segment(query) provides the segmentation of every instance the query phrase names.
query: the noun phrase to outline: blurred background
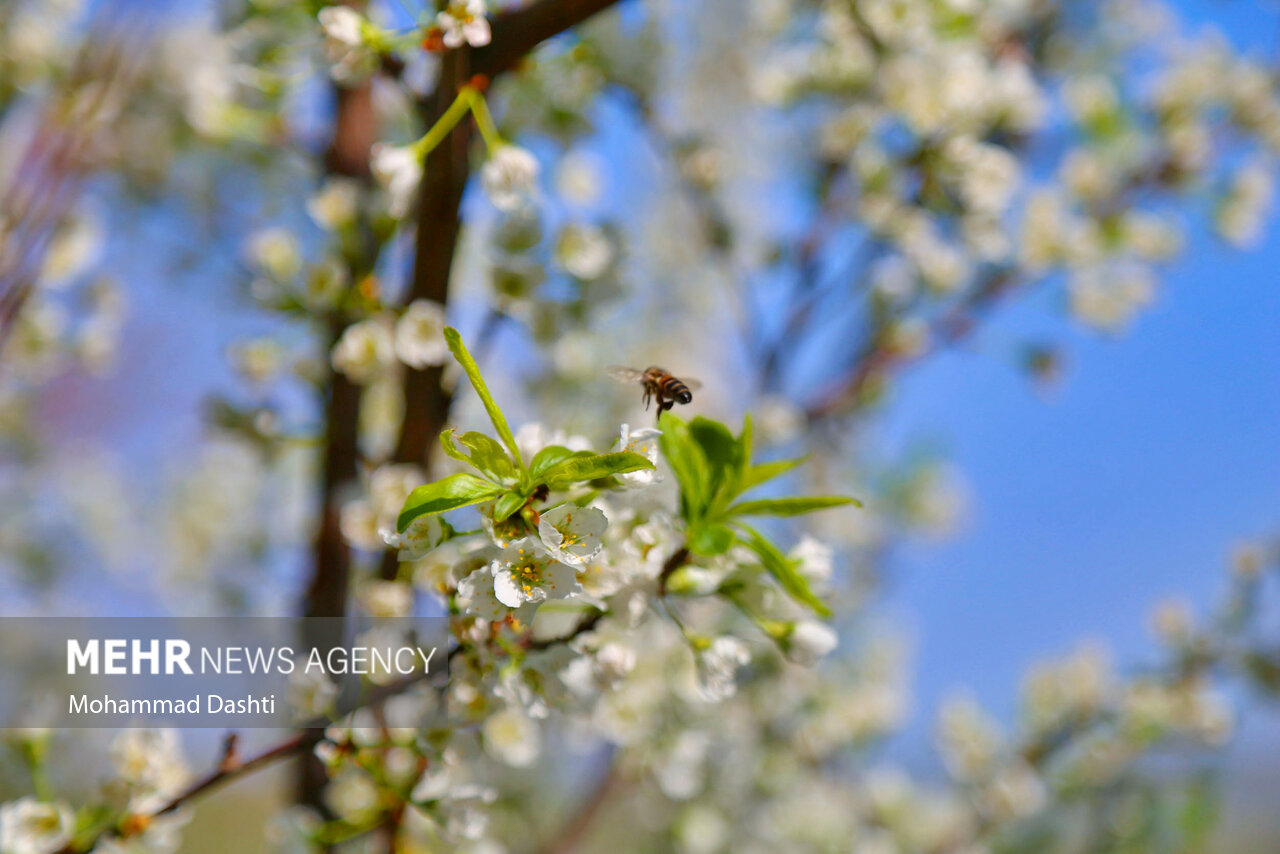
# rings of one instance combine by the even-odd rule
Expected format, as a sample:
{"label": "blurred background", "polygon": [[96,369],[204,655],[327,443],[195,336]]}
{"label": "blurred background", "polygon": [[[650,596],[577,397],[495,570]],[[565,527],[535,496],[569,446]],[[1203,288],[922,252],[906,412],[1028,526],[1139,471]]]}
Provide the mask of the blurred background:
{"label": "blurred background", "polygon": [[[750,410],[768,447],[814,454],[822,485],[863,496],[869,509],[850,529],[814,531],[838,544],[855,620],[892,634],[902,649],[907,705],[882,755],[928,778],[943,775],[933,747],[936,710],[946,698],[968,693],[1003,721],[1015,720],[1024,676],[1036,663],[1095,644],[1121,673],[1147,665],[1164,646],[1150,616],[1171,599],[1202,613],[1223,593],[1232,561],[1273,537],[1280,510],[1280,288],[1280,225],[1267,216],[1275,136],[1209,91],[1190,97],[1205,139],[1188,145],[1170,117],[1170,79],[1260,72],[1275,97],[1280,11],[1274,3],[1177,0],[1165,3],[896,3],[903,21],[918,7],[953,7],[958,20],[1005,17],[1024,40],[990,50],[1032,68],[1044,102],[1026,128],[996,126],[988,138],[1015,153],[1020,173],[988,226],[1017,245],[1027,241],[1025,212],[1037,187],[1058,187],[1108,236],[1127,213],[1150,217],[1145,240],[1114,251],[1143,272],[1092,290],[1070,254],[1097,236],[1067,229],[1060,257],[1032,264],[1024,247],[984,256],[977,238],[935,263],[964,265],[963,284],[930,283],[929,257],[868,204],[883,179],[953,236],[978,227],[951,197],[930,200],[926,141],[943,132],[913,125],[911,96],[866,93],[890,76],[891,39],[864,58],[817,56],[812,44],[832,39],[822,3],[626,0],[551,44],[490,94],[500,128],[542,163],[536,214],[496,211],[473,180],[464,196],[447,315],[473,343],[495,392],[516,418],[604,440],[623,422],[648,423],[636,396],[609,383],[603,364],[660,365],[705,383],[690,410],[734,422]],[[0,12],[0,229],[5,341],[0,376],[0,603],[4,614],[294,613],[310,578],[328,357],[323,327],[283,296],[326,289],[331,241],[317,195],[335,118],[334,72],[310,3],[3,2]],[[1232,687],[1237,733],[1224,752],[1175,757],[1170,768],[1217,772],[1225,788],[1215,851],[1255,852],[1279,848],[1280,717],[1251,687]],[[369,115],[378,139],[404,142],[421,134],[413,109],[440,77],[439,57],[413,48],[398,51],[392,80],[374,77]],[[210,799],[192,828],[263,820],[283,781],[266,776]],[[371,460],[394,444],[400,406],[393,383],[368,387],[361,421]],[[389,300],[409,277],[415,258],[408,228],[389,239],[375,272]],[[411,29],[423,11],[411,0],[368,10],[390,33]],[[217,838],[189,831],[183,851],[227,850]],[[1188,160],[1146,176],[1143,166],[1190,145]],[[216,734],[191,733],[192,756],[213,756]],[[478,408],[463,400],[449,423],[478,423]],[[1126,187],[1099,201],[1090,181]],[[920,168],[905,190],[892,173]],[[1274,607],[1262,622],[1276,643]]]}

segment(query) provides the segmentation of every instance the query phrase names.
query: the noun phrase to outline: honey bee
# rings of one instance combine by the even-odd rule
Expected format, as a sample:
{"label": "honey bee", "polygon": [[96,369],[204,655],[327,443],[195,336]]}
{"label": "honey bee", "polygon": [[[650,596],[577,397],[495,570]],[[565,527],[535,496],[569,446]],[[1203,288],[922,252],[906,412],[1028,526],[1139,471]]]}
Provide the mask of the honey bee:
{"label": "honey bee", "polygon": [[701,383],[693,379],[681,380],[662,368],[654,366],[641,370],[620,366],[608,366],[605,371],[616,381],[626,384],[640,383],[644,388],[644,403],[647,410],[652,399],[656,397],[659,414],[672,408],[676,403],[687,404],[692,401],[692,391],[701,387]]}

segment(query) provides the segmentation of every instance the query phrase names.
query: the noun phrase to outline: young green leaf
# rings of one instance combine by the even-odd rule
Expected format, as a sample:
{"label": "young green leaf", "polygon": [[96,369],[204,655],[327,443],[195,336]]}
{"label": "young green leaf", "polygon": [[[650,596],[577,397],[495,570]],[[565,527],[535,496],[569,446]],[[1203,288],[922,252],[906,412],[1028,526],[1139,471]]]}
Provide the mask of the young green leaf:
{"label": "young green leaf", "polygon": [[787,517],[801,515],[825,509],[852,504],[860,507],[862,503],[850,497],[838,496],[808,496],[756,500],[741,502],[732,506],[727,510],[730,516],[770,515]]}
{"label": "young green leaf", "polygon": [[660,433],[659,445],[680,486],[681,512],[686,521],[692,522],[703,517],[709,499],[708,484],[710,476],[709,465],[700,446],[693,440],[687,424],[669,412],[663,412],[659,420]]}
{"label": "young green leaf", "polygon": [[528,500],[528,496],[517,492],[507,492],[501,496],[495,504],[493,512],[494,522],[503,522],[522,507]]}
{"label": "young green leaf", "polygon": [[627,450],[603,454],[574,455],[545,470],[540,478],[550,485],[560,483],[568,483],[593,480],[617,474],[655,468],[653,464],[642,455]]}
{"label": "young green leaf", "polygon": [[734,535],[731,529],[722,524],[704,523],[690,527],[687,539],[687,545],[690,551],[696,554],[709,557],[723,554],[732,547],[734,540]]}
{"label": "young green leaf", "polygon": [[588,455],[592,452],[585,451],[575,452],[565,446],[551,445],[540,450],[531,460],[529,469],[531,476],[535,479],[540,478],[543,473],[552,467],[576,455]]}
{"label": "young green leaf", "polygon": [[741,492],[745,492],[792,470],[805,462],[807,458],[788,459],[749,465],[745,471],[740,485]]}
{"label": "young green leaf", "polygon": [[512,459],[523,468],[523,462],[512,432],[503,414],[487,388],[478,366],[464,344],[458,331],[452,327],[446,327],[444,334],[449,347],[456,360],[460,363],[481,400],[500,438],[510,452]]}
{"label": "young green leaf", "polygon": [[821,616],[828,617],[832,615],[827,605],[813,593],[806,579],[799,572],[794,563],[781,552],[774,544],[752,529],[744,525],[738,525],[747,536],[740,539],[741,543],[751,549],[760,559],[763,566],[779,583],[792,598],[808,606]]}
{"label": "young green leaf", "polygon": [[518,473],[514,464],[501,445],[489,436],[476,432],[469,432],[460,437],[459,441],[471,451],[470,457],[473,465],[497,479],[515,478]]}
{"label": "young green leaf", "polygon": [[454,430],[450,429],[440,433],[441,445],[446,454],[454,459],[472,466],[495,481],[517,478],[518,473],[515,466],[501,445],[491,438],[480,433],[472,432],[463,435],[459,440],[469,453],[464,453],[455,440]]}
{"label": "young green leaf", "polygon": [[700,448],[708,466],[708,477],[705,495],[708,512],[714,514],[727,505],[737,495],[739,478],[746,463],[746,456],[738,439],[723,424],[698,416],[689,425],[689,434]]}
{"label": "young green leaf", "polygon": [[472,459],[458,448],[453,438],[455,431],[451,428],[441,432],[439,437],[443,449],[446,455],[456,460],[470,465],[474,465]]}
{"label": "young green leaf", "polygon": [[421,515],[439,513],[480,502],[495,497],[504,491],[502,487],[489,481],[467,473],[457,473],[436,482],[419,487],[410,493],[398,517],[396,530],[403,532],[412,521]]}

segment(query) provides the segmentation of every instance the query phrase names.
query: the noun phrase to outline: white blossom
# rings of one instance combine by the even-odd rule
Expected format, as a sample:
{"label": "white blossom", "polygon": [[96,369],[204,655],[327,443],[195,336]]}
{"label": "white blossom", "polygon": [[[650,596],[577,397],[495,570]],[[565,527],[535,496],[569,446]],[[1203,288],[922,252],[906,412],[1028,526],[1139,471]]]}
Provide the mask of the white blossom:
{"label": "white blossom", "polygon": [[138,729],[123,730],[111,744],[111,758],[118,775],[135,789],[133,808],[141,812],[180,790],[187,781],[189,775],[178,732],[173,729]]}
{"label": "white blossom", "polygon": [[507,605],[497,599],[494,587],[494,571],[492,566],[486,565],[471,572],[457,583],[457,601],[462,613],[492,621],[502,619],[507,612]]}
{"label": "white blossom", "polygon": [[390,330],[385,322],[378,318],[372,318],[350,325],[343,333],[333,350],[332,361],[334,369],[344,374],[354,382],[364,384],[371,382],[387,370],[394,358],[394,346]]}
{"label": "white blossom", "polygon": [[737,692],[736,675],[738,670],[750,661],[750,655],[747,648],[742,642],[731,636],[719,636],[697,652],[696,659],[699,691],[702,697],[709,702],[720,702],[733,696]]}
{"label": "white blossom", "polygon": [[731,824],[719,810],[704,804],[695,804],[687,809],[681,814],[676,828],[680,854],[713,854],[724,849],[726,841],[731,838],[732,828]]}
{"label": "white blossom", "polygon": [[442,543],[445,531],[439,516],[435,514],[422,514],[413,519],[403,532],[397,532],[389,528],[381,532],[383,541],[387,546],[398,550],[399,561],[414,561],[423,558]]}
{"label": "white blossom", "polygon": [[938,735],[939,747],[948,770],[957,780],[967,781],[979,779],[988,776],[1000,755],[1002,740],[996,723],[970,697],[956,697],[944,703],[938,718]]}
{"label": "white blossom", "polygon": [[1007,821],[1025,817],[1040,810],[1047,800],[1048,792],[1044,782],[1034,768],[1024,761],[1013,761],[1002,769],[986,788],[984,794],[984,808],[987,813],[998,820]]}
{"label": "white blossom", "polygon": [[381,794],[375,782],[368,772],[348,765],[347,768],[330,781],[324,792],[325,801],[338,817],[357,825],[371,820],[376,817],[381,805]]}
{"label": "white blossom", "polygon": [[632,647],[621,643],[611,642],[603,645],[596,653],[594,657],[598,672],[605,683],[610,684],[624,677],[633,671],[636,665],[636,653]]}
{"label": "white blossom", "polygon": [[354,179],[343,177],[330,177],[324,184],[319,191],[308,199],[306,205],[308,214],[317,225],[329,231],[335,231],[353,222],[358,213],[359,203],[359,185]]}
{"label": "white blossom", "polygon": [[443,41],[446,47],[457,48],[465,43],[473,47],[482,47],[491,41],[491,29],[485,14],[485,0],[453,0],[446,8],[437,15],[436,22],[443,34]]}
{"label": "white blossom", "polygon": [[570,225],[562,231],[557,248],[557,257],[564,269],[577,278],[589,281],[599,278],[607,271],[614,258],[613,246],[608,237],[600,227],[588,225]]}
{"label": "white blossom", "polygon": [[539,537],[543,546],[554,559],[571,566],[582,567],[598,554],[602,546],[601,536],[609,524],[603,512],[595,507],[579,507],[570,501],[541,514],[538,526]]}
{"label": "white blossom", "polygon": [[371,616],[377,618],[399,618],[409,616],[413,606],[413,590],[410,584],[402,582],[377,579],[366,582],[359,591],[359,600],[365,611]]}
{"label": "white blossom", "polygon": [[287,280],[293,278],[300,271],[302,262],[301,255],[297,240],[289,230],[279,227],[272,227],[260,231],[251,236],[248,243],[248,253],[250,261],[259,269],[277,280]]}
{"label": "white blossom", "polygon": [[494,150],[482,168],[482,185],[494,206],[503,211],[515,211],[535,194],[540,166],[535,156],[527,150],[510,144],[505,144]]}
{"label": "white blossom", "polygon": [[229,357],[237,371],[243,378],[252,383],[262,385],[267,383],[280,371],[286,354],[283,345],[274,337],[261,337],[233,344],[229,349]]}
{"label": "white blossom", "polygon": [[489,717],[485,722],[483,730],[485,748],[493,757],[506,764],[515,767],[527,767],[537,759],[541,749],[540,733],[537,725],[526,715],[517,709],[507,708]]}
{"label": "white blossom", "polygon": [[563,446],[572,451],[590,450],[591,444],[587,438],[579,435],[571,435],[562,430],[549,431],[539,422],[529,422],[522,425],[515,433],[516,444],[524,459],[529,460],[544,448],[553,445]]}
{"label": "white blossom", "polygon": [[419,369],[444,363],[449,357],[448,346],[443,334],[446,323],[443,306],[432,300],[418,299],[409,304],[397,322],[395,330],[395,348],[397,357],[405,364]]}
{"label": "white blossom", "polygon": [[[658,428],[641,428],[633,431],[628,424],[621,425],[619,445],[620,450],[632,452],[644,457],[656,466],[659,448],[657,439],[662,434]],[[659,478],[656,468],[623,473],[616,475],[625,486],[635,488],[649,486]]]}
{"label": "white blossom", "polygon": [[326,47],[343,52],[360,46],[363,42],[364,18],[349,6],[340,5],[326,7],[319,10],[317,17],[326,39]]}
{"label": "white blossom", "polygon": [[573,568],[556,560],[545,552],[539,543],[529,538],[524,538],[509,544],[492,564],[495,594],[498,600],[508,607],[515,608],[527,602],[537,603],[549,599],[560,599],[572,595],[579,587]]}
{"label": "white blossom", "polygon": [[1090,325],[1105,331],[1117,331],[1127,325],[1140,310],[1152,302],[1155,296],[1156,283],[1150,268],[1132,263],[1086,268],[1075,273],[1069,281],[1070,308],[1073,314]]}
{"label": "white blossom", "polygon": [[356,82],[366,77],[374,69],[375,55],[367,43],[365,30],[371,26],[360,14],[350,7],[341,5],[322,8],[317,14],[324,36],[324,49],[326,58],[330,64],[330,72],[334,79],[346,83]]}
{"label": "white blossom", "polygon": [[576,148],[560,158],[555,179],[557,189],[562,198],[573,204],[583,206],[593,204],[600,197],[602,181],[601,172],[603,167],[596,155]]}
{"label": "white blossom", "polygon": [[299,659],[292,673],[288,676],[286,686],[286,700],[289,708],[297,720],[309,720],[320,716],[330,709],[339,692],[338,686],[333,682],[323,668],[307,668],[305,659]]}
{"label": "white blossom", "polygon": [[803,620],[793,625],[784,640],[788,657],[800,664],[812,666],[835,649],[839,641],[837,633],[828,625],[812,620]]}
{"label": "white blossom", "polygon": [[403,217],[409,211],[423,174],[423,156],[416,145],[395,146],[383,143],[377,143],[372,146],[370,166],[375,179],[384,187],[390,199],[389,210],[394,217]]}
{"label": "white blossom", "polygon": [[7,854],[53,854],[61,849],[70,841],[74,826],[74,817],[70,808],[61,803],[42,802],[32,797],[26,797],[0,806],[0,850]]}
{"label": "white blossom", "polygon": [[61,228],[56,231],[45,254],[40,276],[45,287],[59,287],[84,272],[99,259],[104,241],[104,232],[102,226],[96,218],[81,214],[73,215]]}
{"label": "white blossom", "polygon": [[830,580],[834,567],[834,553],[830,546],[815,538],[805,534],[792,549],[789,556],[792,561],[796,562],[798,571],[811,583],[822,583]]}
{"label": "white blossom", "polygon": [[1266,216],[1274,194],[1274,176],[1271,168],[1260,162],[1252,162],[1237,172],[1233,177],[1228,191],[1219,204],[1216,213],[1215,223],[1220,234],[1233,245],[1246,248],[1256,245],[1261,236]]}
{"label": "white blossom", "polygon": [[680,732],[675,742],[662,756],[655,769],[655,777],[664,794],[675,800],[684,801],[693,798],[705,786],[707,758],[712,744],[706,733],[694,730]]}
{"label": "white blossom", "polygon": [[966,135],[952,138],[945,147],[945,155],[956,174],[956,179],[965,202],[974,210],[988,214],[998,214],[1005,210],[1018,186],[1021,172],[1017,159],[1005,148],[979,141],[971,136]]}

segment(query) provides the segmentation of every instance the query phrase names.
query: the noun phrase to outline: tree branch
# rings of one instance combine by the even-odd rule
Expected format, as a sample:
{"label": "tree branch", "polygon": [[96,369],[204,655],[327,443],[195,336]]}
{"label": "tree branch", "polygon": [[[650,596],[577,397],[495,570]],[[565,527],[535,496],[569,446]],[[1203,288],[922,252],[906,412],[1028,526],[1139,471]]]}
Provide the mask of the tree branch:
{"label": "tree branch", "polygon": [[[314,569],[303,603],[303,617],[341,617],[346,611],[350,574],[350,551],[340,526],[342,494],[358,478],[359,448],[359,421],[361,389],[346,376],[328,366],[324,453],[319,522],[314,547]],[[369,156],[375,133],[371,86],[367,82],[355,88],[336,88],[337,108],[333,137],[325,157],[328,172],[370,182]],[[308,750],[321,738],[322,730],[301,734],[306,753],[298,775],[298,802],[323,811],[323,790],[328,781],[325,767]],[[350,279],[355,283],[374,268],[380,247],[369,240],[362,257],[351,262]],[[345,313],[336,312],[329,318],[325,354],[331,352],[351,321]],[[321,639],[305,637],[301,639],[307,647],[315,647]]]}
{"label": "tree branch", "polygon": [[498,16],[492,21],[492,38],[489,44],[472,52],[472,71],[492,78],[512,68],[531,51],[544,41],[557,35],[615,4],[618,0],[538,0],[529,5]]}
{"label": "tree branch", "polygon": [[[155,818],[174,812],[193,800],[254,771],[273,764],[278,761],[301,753],[309,746],[306,732],[300,732],[292,737],[265,750],[247,760],[239,761],[234,758],[235,735],[228,735],[220,761],[212,771],[192,783],[153,812],[140,816],[127,816],[121,827],[112,828],[93,840],[94,846],[103,839],[124,837],[143,832]],[[73,854],[81,849],[68,844],[56,854]]]}

